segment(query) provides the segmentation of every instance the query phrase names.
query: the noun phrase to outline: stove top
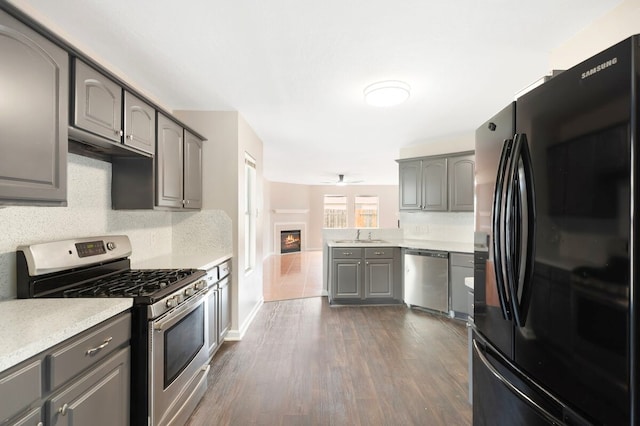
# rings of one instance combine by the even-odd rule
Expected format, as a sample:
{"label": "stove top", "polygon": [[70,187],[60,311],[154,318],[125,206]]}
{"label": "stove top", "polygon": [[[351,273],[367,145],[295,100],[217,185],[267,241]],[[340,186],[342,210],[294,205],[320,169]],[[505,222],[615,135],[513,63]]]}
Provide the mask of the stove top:
{"label": "stove top", "polygon": [[[166,288],[175,289],[181,287],[180,282],[188,278],[190,282],[194,278],[201,276],[196,269],[161,269],[159,270],[131,270],[125,271],[89,282],[79,287],[67,289],[62,292],[61,296],[70,298],[77,297],[147,297],[157,295]],[[192,277],[195,273],[197,277]]]}
{"label": "stove top", "polygon": [[[134,305],[149,305],[161,302],[164,297],[174,298],[171,302],[163,301],[170,306],[187,299],[195,292],[201,290],[203,284],[198,282],[207,272],[196,269],[168,269],[138,270],[130,268],[131,242],[126,235],[110,235],[48,242],[18,247],[16,254],[17,266],[17,293],[19,298],[54,297],[77,298],[106,297],[132,297]],[[184,295],[177,294],[182,288]]]}

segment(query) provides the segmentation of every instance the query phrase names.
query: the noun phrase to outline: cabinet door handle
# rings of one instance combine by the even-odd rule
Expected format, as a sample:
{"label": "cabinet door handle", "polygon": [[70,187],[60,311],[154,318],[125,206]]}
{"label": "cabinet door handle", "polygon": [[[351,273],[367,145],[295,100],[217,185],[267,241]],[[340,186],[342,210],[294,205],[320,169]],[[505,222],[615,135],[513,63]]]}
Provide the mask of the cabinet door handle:
{"label": "cabinet door handle", "polygon": [[63,406],[58,409],[58,413],[62,415],[62,416],[66,416],[68,407],[68,405],[66,402]]}
{"label": "cabinet door handle", "polygon": [[124,133],[123,130],[119,129],[114,129],[114,134],[118,136],[123,136]]}
{"label": "cabinet door handle", "polygon": [[100,345],[94,348],[90,349],[86,351],[86,355],[91,356],[97,352],[104,348],[109,344],[112,339],[112,337],[108,337],[108,338],[104,340],[104,342]]}
{"label": "cabinet door handle", "polygon": [[473,260],[469,260],[468,263],[473,264],[474,264],[474,261]]}
{"label": "cabinet door handle", "polygon": [[384,252],[374,252],[375,255],[384,255]]}
{"label": "cabinet door handle", "polygon": [[350,252],[343,252],[342,254],[346,256],[350,256],[354,253]]}

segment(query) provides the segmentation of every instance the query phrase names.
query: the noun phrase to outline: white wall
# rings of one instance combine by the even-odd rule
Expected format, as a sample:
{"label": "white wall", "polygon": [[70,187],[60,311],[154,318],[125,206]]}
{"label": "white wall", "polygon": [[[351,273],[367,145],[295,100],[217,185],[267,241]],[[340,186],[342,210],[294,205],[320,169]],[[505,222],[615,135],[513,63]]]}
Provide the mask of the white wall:
{"label": "white wall", "polygon": [[2,226],[2,236],[0,240],[0,299],[16,298],[16,276],[15,253],[17,246],[68,238],[116,234],[127,234],[132,242],[132,261],[140,261],[170,253],[172,249],[172,213],[165,211],[111,211],[111,164],[76,155],[68,154],[68,207],[12,207],[0,208],[0,222]]}
{"label": "white wall", "polygon": [[453,135],[423,141],[423,142],[405,146],[400,149],[400,159],[454,153],[458,152],[471,151],[475,149],[475,132],[471,131]]}
{"label": "white wall", "polygon": [[238,220],[238,262],[242,269],[238,274],[243,274],[240,284],[234,291],[238,289],[238,306],[237,313],[240,336],[243,335],[263,301],[263,268],[262,261],[264,256],[263,252],[264,220],[265,215],[262,206],[264,205],[263,178],[263,146],[261,141],[243,117],[238,115],[238,180],[237,195],[238,210],[242,216],[246,197],[245,182],[245,153],[249,154],[256,162],[256,182],[258,186],[256,190],[258,208],[256,212],[256,261],[253,269],[245,272],[245,268],[249,261],[245,256],[245,235],[246,231],[244,220]]}
{"label": "white wall", "polygon": [[196,129],[207,139],[203,151],[203,163],[206,167],[203,171],[203,211],[211,209],[222,209],[230,219],[231,248],[233,253],[232,268],[232,323],[228,339],[241,338],[263,300],[262,287],[262,272],[264,221],[264,209],[259,209],[257,219],[257,240],[256,266],[252,271],[245,273],[246,260],[244,253],[244,221],[241,216],[243,211],[244,197],[244,157],[246,151],[257,161],[258,205],[262,206],[264,202],[264,190],[262,174],[263,160],[262,142],[241,115],[237,112],[213,111],[173,111],[177,118]]}
{"label": "white wall", "polygon": [[634,34],[640,33],[640,0],[625,0],[617,7],[594,22],[567,41],[551,52],[549,69],[567,69]]}

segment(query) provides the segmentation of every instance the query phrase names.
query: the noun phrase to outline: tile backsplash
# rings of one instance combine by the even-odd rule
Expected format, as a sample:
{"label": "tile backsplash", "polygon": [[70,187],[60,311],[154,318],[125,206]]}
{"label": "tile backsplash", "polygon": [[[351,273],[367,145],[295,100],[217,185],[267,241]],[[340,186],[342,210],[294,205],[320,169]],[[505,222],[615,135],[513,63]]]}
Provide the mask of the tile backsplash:
{"label": "tile backsplash", "polygon": [[[194,247],[201,252],[204,245],[213,244],[218,248],[231,248],[231,222],[224,212],[214,210],[195,213],[174,213],[167,211],[116,211],[111,209],[111,164],[85,157],[69,154],[68,161],[68,207],[47,207],[13,206],[0,208],[0,222],[2,226],[2,236],[0,240],[0,300],[16,298],[16,279],[15,250],[20,245],[79,237],[118,234],[128,234],[132,244],[132,261],[141,261],[170,253],[173,249],[174,239],[178,244],[178,249],[185,252]],[[203,236],[191,244],[186,243],[186,236],[197,234]],[[207,231],[198,234],[199,227],[203,227]]]}
{"label": "tile backsplash", "polygon": [[405,239],[413,239],[473,243],[474,227],[474,213],[458,212],[454,213],[432,212],[401,212],[399,216],[400,224]]}

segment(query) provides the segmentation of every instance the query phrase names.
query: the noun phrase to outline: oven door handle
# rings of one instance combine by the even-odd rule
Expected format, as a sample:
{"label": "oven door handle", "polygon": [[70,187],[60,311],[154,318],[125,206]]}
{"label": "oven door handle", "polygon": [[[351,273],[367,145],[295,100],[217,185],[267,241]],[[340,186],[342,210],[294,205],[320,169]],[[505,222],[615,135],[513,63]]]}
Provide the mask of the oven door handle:
{"label": "oven door handle", "polygon": [[153,327],[154,330],[159,331],[163,330],[167,324],[169,324],[175,321],[176,317],[184,316],[197,308],[200,304],[204,303],[205,297],[205,291],[200,291],[190,298],[184,303],[169,311],[160,317],[152,321]]}

